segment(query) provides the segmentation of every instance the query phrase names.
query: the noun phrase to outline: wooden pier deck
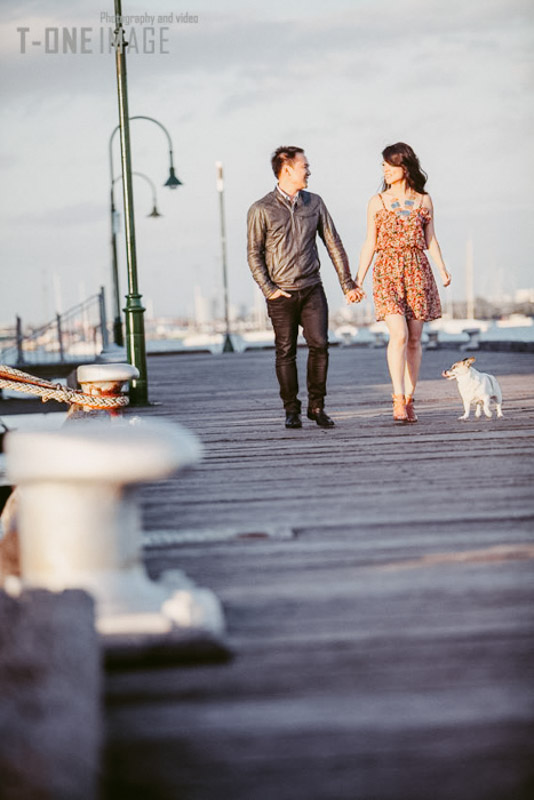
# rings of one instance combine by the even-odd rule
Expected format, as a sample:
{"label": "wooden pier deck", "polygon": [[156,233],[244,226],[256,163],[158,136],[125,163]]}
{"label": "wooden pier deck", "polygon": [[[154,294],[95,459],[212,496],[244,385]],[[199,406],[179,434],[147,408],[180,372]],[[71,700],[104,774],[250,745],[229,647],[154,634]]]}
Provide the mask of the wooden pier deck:
{"label": "wooden pier deck", "polygon": [[[181,567],[198,583],[215,590],[224,605],[234,659],[228,664],[112,672],[106,678],[106,736],[104,797],[155,800],[527,800],[534,797],[534,494],[533,489],[534,355],[480,352],[476,366],[499,377],[504,396],[504,419],[457,421],[462,408],[455,384],[440,378],[441,371],[459,357],[457,350],[426,351],[418,394],[419,425],[395,426],[389,419],[389,389],[383,349],[331,349],[328,407],[338,426],[326,432],[305,419],[303,430],[285,431],[275,380],[272,352],[152,357],[148,360],[152,406],[139,413],[173,419],[199,434],[205,446],[205,459],[197,469],[142,490],[147,568],[154,577],[165,569]],[[300,375],[305,376],[305,352],[301,352]],[[168,531],[167,539],[150,531]],[[178,530],[186,541],[172,538]]]}

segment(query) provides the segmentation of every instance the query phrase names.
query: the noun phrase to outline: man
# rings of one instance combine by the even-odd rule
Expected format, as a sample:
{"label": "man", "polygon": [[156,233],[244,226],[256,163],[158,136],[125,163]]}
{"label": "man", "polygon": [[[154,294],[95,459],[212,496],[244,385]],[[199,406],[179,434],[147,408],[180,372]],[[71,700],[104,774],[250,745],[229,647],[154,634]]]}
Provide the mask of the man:
{"label": "man", "polygon": [[248,213],[248,262],[253,276],[266,298],[268,311],[275,333],[276,371],[286,415],[285,428],[301,428],[301,404],[298,398],[298,381],[296,361],[298,329],[300,324],[309,349],[307,367],[308,417],[324,428],[334,427],[334,422],[324,411],[328,362],[328,306],[321,280],[316,235],[321,237],[336,270],[343,291],[350,302],[358,302],[363,295],[351,278],[347,256],[332,220],[321,197],[306,191],[310,174],[309,164],[302,147],[279,147],[272,156],[272,167],[278,182],[274,190],[252,205]]}

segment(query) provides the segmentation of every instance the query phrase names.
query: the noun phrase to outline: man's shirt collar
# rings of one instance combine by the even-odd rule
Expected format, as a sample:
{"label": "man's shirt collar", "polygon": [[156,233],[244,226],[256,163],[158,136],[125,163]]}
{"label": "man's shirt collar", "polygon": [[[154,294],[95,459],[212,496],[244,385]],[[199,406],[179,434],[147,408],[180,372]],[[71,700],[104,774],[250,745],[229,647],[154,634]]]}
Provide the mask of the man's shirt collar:
{"label": "man's shirt collar", "polygon": [[291,206],[295,205],[299,197],[300,192],[298,192],[292,197],[283,191],[277,183],[276,188],[286,202]]}

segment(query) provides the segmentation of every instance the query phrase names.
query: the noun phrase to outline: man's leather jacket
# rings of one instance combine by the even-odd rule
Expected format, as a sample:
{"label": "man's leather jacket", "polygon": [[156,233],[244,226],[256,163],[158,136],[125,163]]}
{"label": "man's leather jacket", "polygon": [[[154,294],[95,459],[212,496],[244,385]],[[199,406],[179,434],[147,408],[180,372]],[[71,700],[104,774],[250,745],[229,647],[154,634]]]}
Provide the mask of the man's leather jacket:
{"label": "man's leather jacket", "polygon": [[285,199],[279,190],[274,190],[252,205],[248,213],[248,263],[254,278],[265,296],[269,297],[279,288],[287,291],[305,288],[320,283],[320,265],[316,238],[317,232],[325,245],[336,270],[344,294],[356,286],[350,276],[348,259],[339,235],[321,197],[306,191],[300,192],[293,206]]}

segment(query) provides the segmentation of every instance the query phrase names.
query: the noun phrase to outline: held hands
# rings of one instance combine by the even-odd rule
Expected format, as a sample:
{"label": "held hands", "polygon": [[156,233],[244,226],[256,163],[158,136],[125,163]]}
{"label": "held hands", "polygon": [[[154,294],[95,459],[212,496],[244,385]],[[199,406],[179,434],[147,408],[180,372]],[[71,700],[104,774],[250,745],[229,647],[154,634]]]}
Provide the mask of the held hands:
{"label": "held hands", "polygon": [[441,277],[443,282],[443,286],[446,287],[450,285],[452,279],[450,273],[446,270],[445,270],[441,273]]}
{"label": "held hands", "polygon": [[362,288],[357,285],[355,288],[348,291],[345,296],[349,304],[355,303],[359,302],[366,297],[366,294]]}

